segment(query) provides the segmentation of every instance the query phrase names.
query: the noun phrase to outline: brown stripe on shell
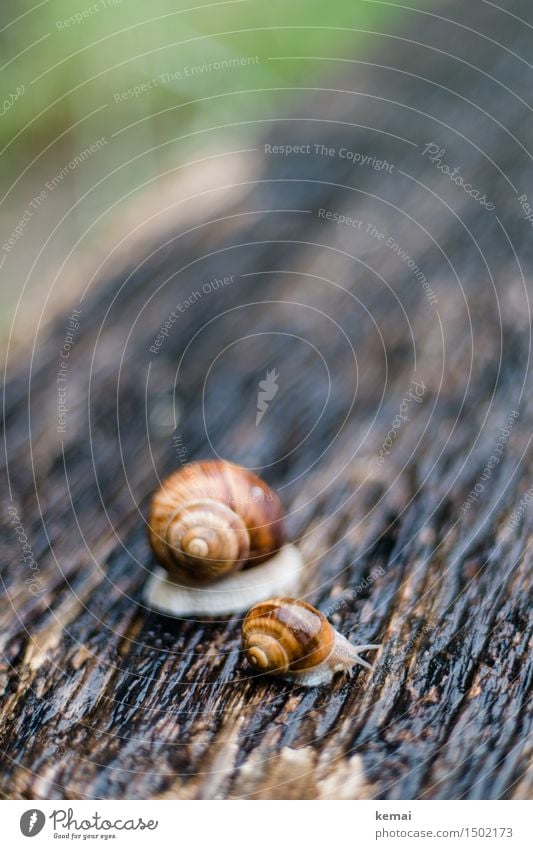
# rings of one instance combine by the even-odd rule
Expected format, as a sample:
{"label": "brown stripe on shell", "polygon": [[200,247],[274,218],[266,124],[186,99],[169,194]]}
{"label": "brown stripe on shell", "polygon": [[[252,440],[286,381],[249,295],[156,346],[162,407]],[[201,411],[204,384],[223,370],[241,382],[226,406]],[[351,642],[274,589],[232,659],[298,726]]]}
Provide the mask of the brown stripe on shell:
{"label": "brown stripe on shell", "polygon": [[[242,630],[243,646],[249,655],[254,646],[261,642],[263,636],[274,637],[289,660],[289,671],[294,672],[306,670],[323,662],[332,653],[334,642],[334,630],[323,614],[305,602],[287,598],[274,598],[254,606],[247,615],[243,623]],[[273,662],[271,668],[262,668],[266,672],[279,672],[279,662]]]}
{"label": "brown stripe on shell", "polygon": [[[261,563],[280,549],[283,543],[282,506],[276,494],[254,474],[237,465],[219,460],[191,463],[167,477],[153,497],[148,521],[150,544],[158,560],[174,577],[193,582],[209,582],[231,571]],[[213,556],[207,556],[205,565],[197,559],[193,561],[176,548],[175,540],[180,536],[170,526],[192,503],[216,501],[233,511],[227,518],[228,527],[234,529],[239,536],[238,546],[230,545],[231,555],[225,559],[218,544],[214,546]],[[218,514],[206,530],[220,528],[221,518]],[[247,530],[247,540],[241,535]]]}

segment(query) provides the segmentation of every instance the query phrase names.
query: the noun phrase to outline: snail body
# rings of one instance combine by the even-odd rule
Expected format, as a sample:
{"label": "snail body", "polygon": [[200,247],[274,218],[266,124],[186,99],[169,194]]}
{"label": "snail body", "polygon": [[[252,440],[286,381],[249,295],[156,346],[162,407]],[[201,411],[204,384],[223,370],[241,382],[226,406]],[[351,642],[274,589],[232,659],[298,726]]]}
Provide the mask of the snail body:
{"label": "snail body", "polygon": [[368,650],[377,650],[381,646],[372,644],[354,646],[346,638],[336,631],[323,614],[305,602],[285,597],[275,597],[257,604],[249,611],[243,623],[242,634],[243,647],[248,660],[257,671],[272,675],[277,675],[304,686],[314,686],[331,681],[335,673],[344,672],[350,675],[357,664],[372,670],[372,665],[360,657],[359,653]]}
{"label": "snail body", "polygon": [[273,592],[283,592],[294,586],[302,565],[298,550],[293,546],[284,545],[283,510],[279,498],[267,484],[247,469],[221,459],[191,463],[167,477],[152,498],[148,521],[149,539],[152,550],[164,571],[156,570],[150,579],[147,590],[148,603],[159,610],[178,616],[194,613],[229,613],[243,610]]}

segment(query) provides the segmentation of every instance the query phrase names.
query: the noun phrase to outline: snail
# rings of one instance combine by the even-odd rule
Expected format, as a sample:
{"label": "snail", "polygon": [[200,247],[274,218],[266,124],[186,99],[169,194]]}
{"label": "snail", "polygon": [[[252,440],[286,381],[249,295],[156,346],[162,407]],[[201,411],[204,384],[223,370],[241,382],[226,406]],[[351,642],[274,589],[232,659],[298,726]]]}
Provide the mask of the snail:
{"label": "snail", "polygon": [[189,464],[167,477],[153,496],[148,519],[149,540],[153,553],[163,568],[154,572],[147,585],[146,598],[151,607],[178,616],[189,614],[225,614],[244,611],[261,599],[275,593],[294,591],[299,579],[302,565],[301,555],[293,545],[286,545],[282,517],[283,509],[277,494],[256,475],[241,466],[221,460],[209,460]]}
{"label": "snail", "polygon": [[271,675],[277,675],[304,686],[313,686],[330,682],[336,672],[344,672],[350,675],[357,664],[372,670],[371,665],[359,656],[360,651],[377,650],[382,646],[371,644],[355,646],[335,630],[322,613],[307,603],[296,599],[277,597],[257,604],[247,613],[242,626],[242,638],[244,650],[248,660],[256,670]]}

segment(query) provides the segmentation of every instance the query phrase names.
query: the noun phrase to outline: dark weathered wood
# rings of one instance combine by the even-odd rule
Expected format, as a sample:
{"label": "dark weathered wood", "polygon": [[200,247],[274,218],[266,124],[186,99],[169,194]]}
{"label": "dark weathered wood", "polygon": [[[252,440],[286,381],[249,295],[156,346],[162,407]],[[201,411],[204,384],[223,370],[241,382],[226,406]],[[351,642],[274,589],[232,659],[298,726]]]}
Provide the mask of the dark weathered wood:
{"label": "dark weathered wood", "polygon": [[[70,309],[39,344],[33,364],[13,366],[6,392],[6,438],[9,492],[4,501],[1,709],[2,794],[17,798],[523,798],[531,792],[531,646],[530,580],[533,515],[523,496],[532,484],[529,280],[533,264],[531,227],[523,218],[516,194],[531,197],[531,32],[516,19],[486,4],[447,3],[441,11],[464,28],[427,15],[417,18],[417,42],[372,36],[374,66],[316,61],[317,90],[298,94],[290,118],[271,127],[268,143],[341,146],[394,164],[391,171],[355,165],[339,156],[265,156],[263,148],[240,159],[249,190],[227,188],[222,212],[211,215],[207,199],[188,203],[188,222],[163,235],[153,254],[70,305],[81,311],[68,371],[66,433],[57,434],[56,374]],[[385,646],[374,671],[309,690],[251,676],[239,651],[239,621],[173,621],[144,609],[141,591],[151,562],[143,518],[155,481],[179,463],[215,453],[264,471],[287,505],[288,524],[308,563],[306,598],[328,613],[341,632]],[[431,140],[447,150],[443,159],[497,206],[489,212],[431,164],[422,150]],[[171,311],[208,281],[234,274],[234,283],[203,296],[181,315],[156,355],[149,348]],[[258,382],[269,367],[278,371],[280,391],[258,428],[255,423]],[[419,401],[410,396],[389,454],[376,459],[414,380],[424,385]],[[390,236],[419,265],[438,301],[431,304],[412,268],[385,243]],[[40,572],[32,574],[8,511],[15,507]],[[318,218],[320,207],[365,221],[362,231]],[[365,232],[369,222],[386,235],[381,241]],[[528,17],[526,1],[513,3],[513,13]],[[405,12],[405,32],[413,37],[413,17]],[[175,405],[179,419],[176,430],[168,417]]]}

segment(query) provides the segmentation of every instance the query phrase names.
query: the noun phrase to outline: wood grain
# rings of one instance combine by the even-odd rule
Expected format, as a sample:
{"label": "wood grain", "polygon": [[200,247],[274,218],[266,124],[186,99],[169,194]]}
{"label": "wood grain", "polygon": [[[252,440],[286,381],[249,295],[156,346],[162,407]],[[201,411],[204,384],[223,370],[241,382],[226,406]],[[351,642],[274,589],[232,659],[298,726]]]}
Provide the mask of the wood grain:
{"label": "wood grain", "polygon": [[[247,188],[227,186],[211,221],[209,197],[191,199],[147,253],[137,254],[132,236],[131,266],[91,286],[36,343],[36,356],[12,365],[6,391],[6,475],[2,565],[0,745],[3,759],[0,791],[8,798],[524,798],[531,794],[531,579],[533,512],[526,496],[532,483],[529,282],[533,240],[517,196],[532,193],[530,116],[533,44],[525,25],[492,5],[445,3],[441,14],[458,24],[405,12],[402,37],[369,36],[372,64],[315,61],[315,91],[300,91],[284,121],[265,122],[265,136],[251,153],[241,155]],[[156,482],[182,462],[218,455],[258,470],[284,501],[289,529],[306,557],[306,599],[320,608],[341,632],[362,643],[384,643],[374,670],[309,690],[251,675],[240,651],[239,620],[175,621],[145,609],[141,593],[151,564],[144,517]],[[71,308],[81,310],[67,369],[65,432],[57,432],[57,372]],[[441,159],[496,205],[491,212],[449,178],[422,151],[431,142],[446,150]],[[280,388],[258,427],[255,423],[258,383],[274,367]],[[264,143],[310,145],[312,152],[288,156],[265,153]],[[175,309],[179,315],[155,353],[149,349]],[[321,216],[320,209],[362,221],[361,228]],[[342,148],[376,160],[373,167],[339,155]],[[527,3],[516,2],[511,10],[526,19]],[[35,566],[23,560],[27,538]],[[336,152],[315,154],[315,143]],[[238,184],[238,156],[230,173]],[[431,303],[421,273],[437,299]]]}

